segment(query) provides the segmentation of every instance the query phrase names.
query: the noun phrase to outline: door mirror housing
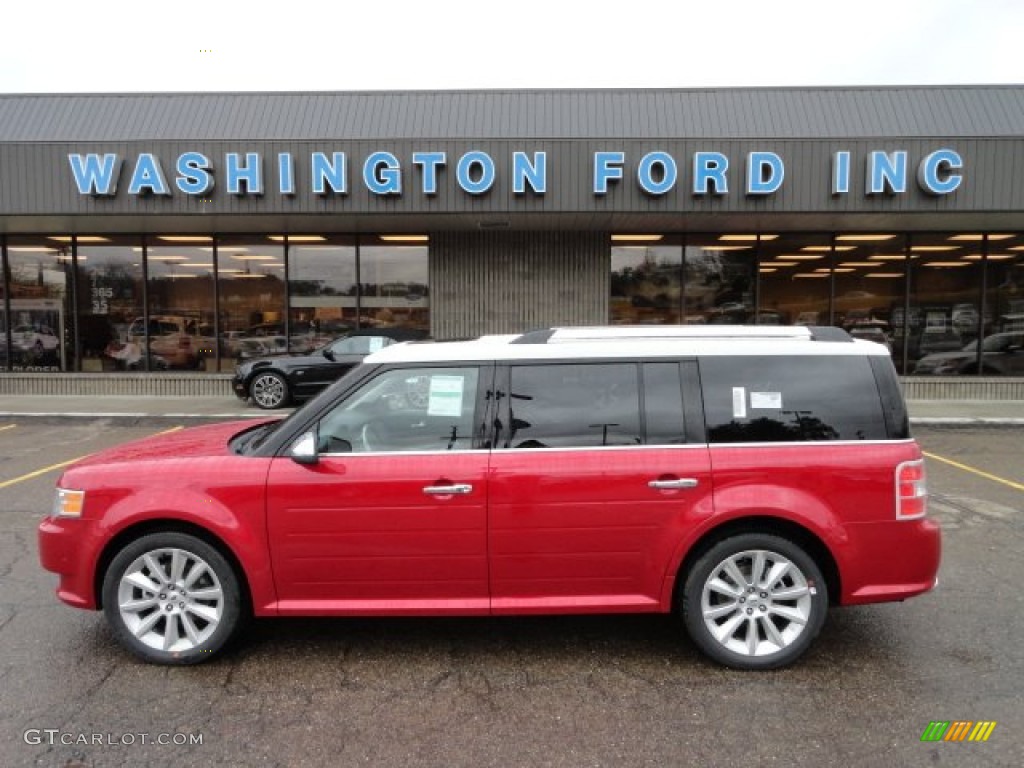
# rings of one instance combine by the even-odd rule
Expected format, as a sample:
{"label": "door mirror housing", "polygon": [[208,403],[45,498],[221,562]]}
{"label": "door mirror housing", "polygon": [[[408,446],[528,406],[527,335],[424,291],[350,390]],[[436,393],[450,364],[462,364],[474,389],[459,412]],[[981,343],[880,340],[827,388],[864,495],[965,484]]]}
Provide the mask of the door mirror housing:
{"label": "door mirror housing", "polygon": [[317,464],[319,459],[317,449],[315,432],[309,431],[300,436],[291,446],[289,450],[289,456],[295,463],[306,465],[313,465]]}
{"label": "door mirror housing", "polygon": [[322,355],[328,360],[333,362],[336,358],[334,352],[329,345],[322,350]]}

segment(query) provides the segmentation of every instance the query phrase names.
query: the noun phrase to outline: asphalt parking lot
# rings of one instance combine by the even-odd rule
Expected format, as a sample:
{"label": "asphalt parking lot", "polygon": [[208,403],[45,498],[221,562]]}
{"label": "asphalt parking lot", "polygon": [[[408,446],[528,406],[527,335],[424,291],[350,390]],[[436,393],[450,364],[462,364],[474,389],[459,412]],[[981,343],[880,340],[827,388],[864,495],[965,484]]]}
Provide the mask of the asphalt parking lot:
{"label": "asphalt parking lot", "polygon": [[[741,764],[755,766],[1018,766],[1024,763],[1024,436],[1022,427],[915,430],[927,453],[932,509],[945,530],[940,589],[907,603],[833,610],[815,647],[798,666],[765,674],[722,670],[699,655],[669,617],[595,617],[508,619],[266,620],[253,624],[238,647],[221,659],[199,667],[171,669],[143,665],[116,646],[100,615],[62,606],[52,594],[56,579],[38,567],[34,528],[50,504],[59,464],[118,442],[168,429],[170,424],[116,426],[103,420],[62,423],[0,421],[0,766],[220,765],[229,766],[649,766]],[[931,721],[996,721],[987,743],[920,741]]]}

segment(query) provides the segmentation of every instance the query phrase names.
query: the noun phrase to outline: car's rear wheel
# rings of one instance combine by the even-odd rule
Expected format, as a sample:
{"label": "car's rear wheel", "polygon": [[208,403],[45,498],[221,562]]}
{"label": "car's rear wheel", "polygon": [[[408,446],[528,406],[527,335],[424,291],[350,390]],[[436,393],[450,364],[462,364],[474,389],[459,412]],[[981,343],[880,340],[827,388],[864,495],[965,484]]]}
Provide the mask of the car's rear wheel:
{"label": "car's rear wheel", "polygon": [[290,395],[288,385],[284,378],[275,372],[265,372],[255,375],[250,385],[250,394],[255,404],[262,409],[275,409],[286,405]]}
{"label": "car's rear wheel", "polygon": [[827,587],[815,560],[794,542],[776,535],[748,533],[730,537],[716,543],[697,560],[687,575],[681,598],[681,612],[690,637],[703,652],[719,663],[739,669],[772,669],[792,663],[806,651],[822,627],[828,607]]}
{"label": "car's rear wheel", "polygon": [[232,637],[240,626],[243,615],[239,580],[233,568],[218,550],[203,540],[181,532],[162,532],[145,535],[129,543],[115,555],[105,573],[102,591],[104,613],[119,641],[132,652],[148,662],[175,665],[195,664],[213,657]]}

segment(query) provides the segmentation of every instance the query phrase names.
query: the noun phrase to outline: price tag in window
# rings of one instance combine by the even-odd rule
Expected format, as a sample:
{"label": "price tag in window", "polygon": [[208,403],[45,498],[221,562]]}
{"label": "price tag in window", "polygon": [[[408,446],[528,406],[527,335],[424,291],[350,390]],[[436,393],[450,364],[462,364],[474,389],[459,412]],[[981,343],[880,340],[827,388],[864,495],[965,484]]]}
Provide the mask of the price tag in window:
{"label": "price tag in window", "polygon": [[460,376],[431,376],[429,392],[428,415],[437,416],[460,417],[462,413],[462,409],[464,390],[464,378]]}

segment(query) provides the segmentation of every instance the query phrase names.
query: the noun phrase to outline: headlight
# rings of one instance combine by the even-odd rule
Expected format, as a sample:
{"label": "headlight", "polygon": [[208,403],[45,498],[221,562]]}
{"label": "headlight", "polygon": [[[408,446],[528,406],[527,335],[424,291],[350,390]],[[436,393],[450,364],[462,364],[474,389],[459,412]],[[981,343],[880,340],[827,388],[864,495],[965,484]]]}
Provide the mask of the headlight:
{"label": "headlight", "polygon": [[84,491],[72,490],[58,488],[56,492],[52,513],[53,517],[80,517],[84,504]]}

